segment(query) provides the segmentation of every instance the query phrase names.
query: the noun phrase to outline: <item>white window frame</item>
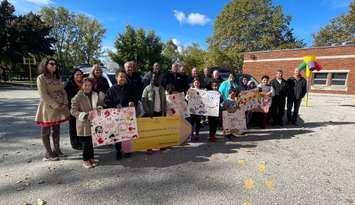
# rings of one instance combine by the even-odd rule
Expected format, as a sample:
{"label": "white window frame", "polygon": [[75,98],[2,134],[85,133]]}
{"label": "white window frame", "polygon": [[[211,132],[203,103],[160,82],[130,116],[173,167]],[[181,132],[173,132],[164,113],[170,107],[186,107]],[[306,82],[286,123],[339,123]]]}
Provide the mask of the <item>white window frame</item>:
{"label": "white window frame", "polygon": [[[314,76],[314,74],[312,77],[312,81],[311,90],[321,90],[340,91],[347,91],[348,89],[348,77],[349,79],[350,70],[344,69],[342,70],[328,70],[314,71],[313,74],[317,73],[327,73],[327,78],[326,85],[317,85],[313,84]],[[347,75],[346,79],[345,80],[345,85],[333,85],[331,84],[332,80],[332,74],[334,73],[346,73]]]}

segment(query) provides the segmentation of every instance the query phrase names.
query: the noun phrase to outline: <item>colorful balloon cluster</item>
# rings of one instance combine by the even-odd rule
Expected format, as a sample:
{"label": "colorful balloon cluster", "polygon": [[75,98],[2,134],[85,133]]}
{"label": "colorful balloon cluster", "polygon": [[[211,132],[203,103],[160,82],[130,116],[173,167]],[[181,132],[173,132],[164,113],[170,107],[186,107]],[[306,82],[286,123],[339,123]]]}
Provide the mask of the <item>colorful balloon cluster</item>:
{"label": "colorful balloon cluster", "polygon": [[316,62],[316,57],[312,55],[308,55],[310,56],[304,56],[303,61],[298,67],[300,71],[301,71],[305,70],[305,74],[307,78],[309,78],[311,73],[311,72],[315,70],[319,71],[323,68]]}

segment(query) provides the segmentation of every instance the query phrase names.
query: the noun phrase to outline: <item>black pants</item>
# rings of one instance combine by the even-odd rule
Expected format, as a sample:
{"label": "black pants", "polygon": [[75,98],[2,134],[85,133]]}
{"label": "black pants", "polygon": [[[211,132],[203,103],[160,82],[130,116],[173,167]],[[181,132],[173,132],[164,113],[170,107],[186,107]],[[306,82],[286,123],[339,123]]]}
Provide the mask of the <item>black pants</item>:
{"label": "black pants", "polygon": [[271,115],[273,122],[279,124],[280,126],[283,122],[284,113],[285,109],[285,97],[281,96],[274,96],[272,99],[271,111]]}
{"label": "black pants", "polygon": [[82,147],[80,139],[77,135],[76,126],[76,118],[72,116],[70,116],[69,125],[69,132],[70,142],[73,149],[78,149]]}
{"label": "black pants", "polygon": [[[302,99],[287,98],[287,118],[289,122],[296,123],[298,118],[299,109],[301,104],[301,101]],[[292,112],[292,106],[293,108],[293,115]]]}
{"label": "black pants", "polygon": [[92,141],[92,137],[90,136],[81,136],[80,138],[81,140],[83,152],[82,157],[84,162],[85,161],[90,160],[90,159],[94,159],[94,151]]}
{"label": "black pants", "polygon": [[198,135],[199,135],[199,132],[201,128],[201,116],[197,115],[191,115],[191,120],[192,130],[192,134],[195,130],[195,134]]}
{"label": "black pants", "polygon": [[209,129],[210,137],[215,135],[216,133],[219,121],[219,117],[208,116],[208,121]]}

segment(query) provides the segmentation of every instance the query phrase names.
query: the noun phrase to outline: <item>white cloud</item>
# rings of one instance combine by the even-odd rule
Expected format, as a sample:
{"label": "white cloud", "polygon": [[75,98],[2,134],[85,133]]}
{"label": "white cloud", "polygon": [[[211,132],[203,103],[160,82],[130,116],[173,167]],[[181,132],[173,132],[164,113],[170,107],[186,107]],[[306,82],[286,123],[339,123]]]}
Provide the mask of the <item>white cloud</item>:
{"label": "white cloud", "polygon": [[177,46],[177,49],[179,53],[182,53],[183,49],[181,42],[179,41],[175,38],[174,38],[172,39],[171,39],[173,43]]}
{"label": "white cloud", "polygon": [[184,12],[176,10],[173,11],[175,17],[179,22],[180,24],[184,24],[197,25],[201,25],[201,26],[206,24],[212,20],[206,16],[206,15],[198,13],[193,13],[185,14]]}
{"label": "white cloud", "polygon": [[40,6],[47,6],[53,3],[51,0],[24,0],[27,2]]}

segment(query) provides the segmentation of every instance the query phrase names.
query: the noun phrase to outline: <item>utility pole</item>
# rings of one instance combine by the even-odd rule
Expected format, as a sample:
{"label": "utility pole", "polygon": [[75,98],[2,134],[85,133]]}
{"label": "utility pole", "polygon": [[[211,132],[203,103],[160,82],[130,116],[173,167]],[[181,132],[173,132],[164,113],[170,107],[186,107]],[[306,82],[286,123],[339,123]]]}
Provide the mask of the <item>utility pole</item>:
{"label": "utility pole", "polygon": [[31,56],[26,58],[24,55],[23,59],[23,63],[24,65],[28,65],[29,71],[29,72],[30,88],[32,89],[33,88],[32,83],[33,83],[32,78],[32,74],[31,65],[36,65],[36,60],[35,56],[34,56],[30,54],[28,55]]}

